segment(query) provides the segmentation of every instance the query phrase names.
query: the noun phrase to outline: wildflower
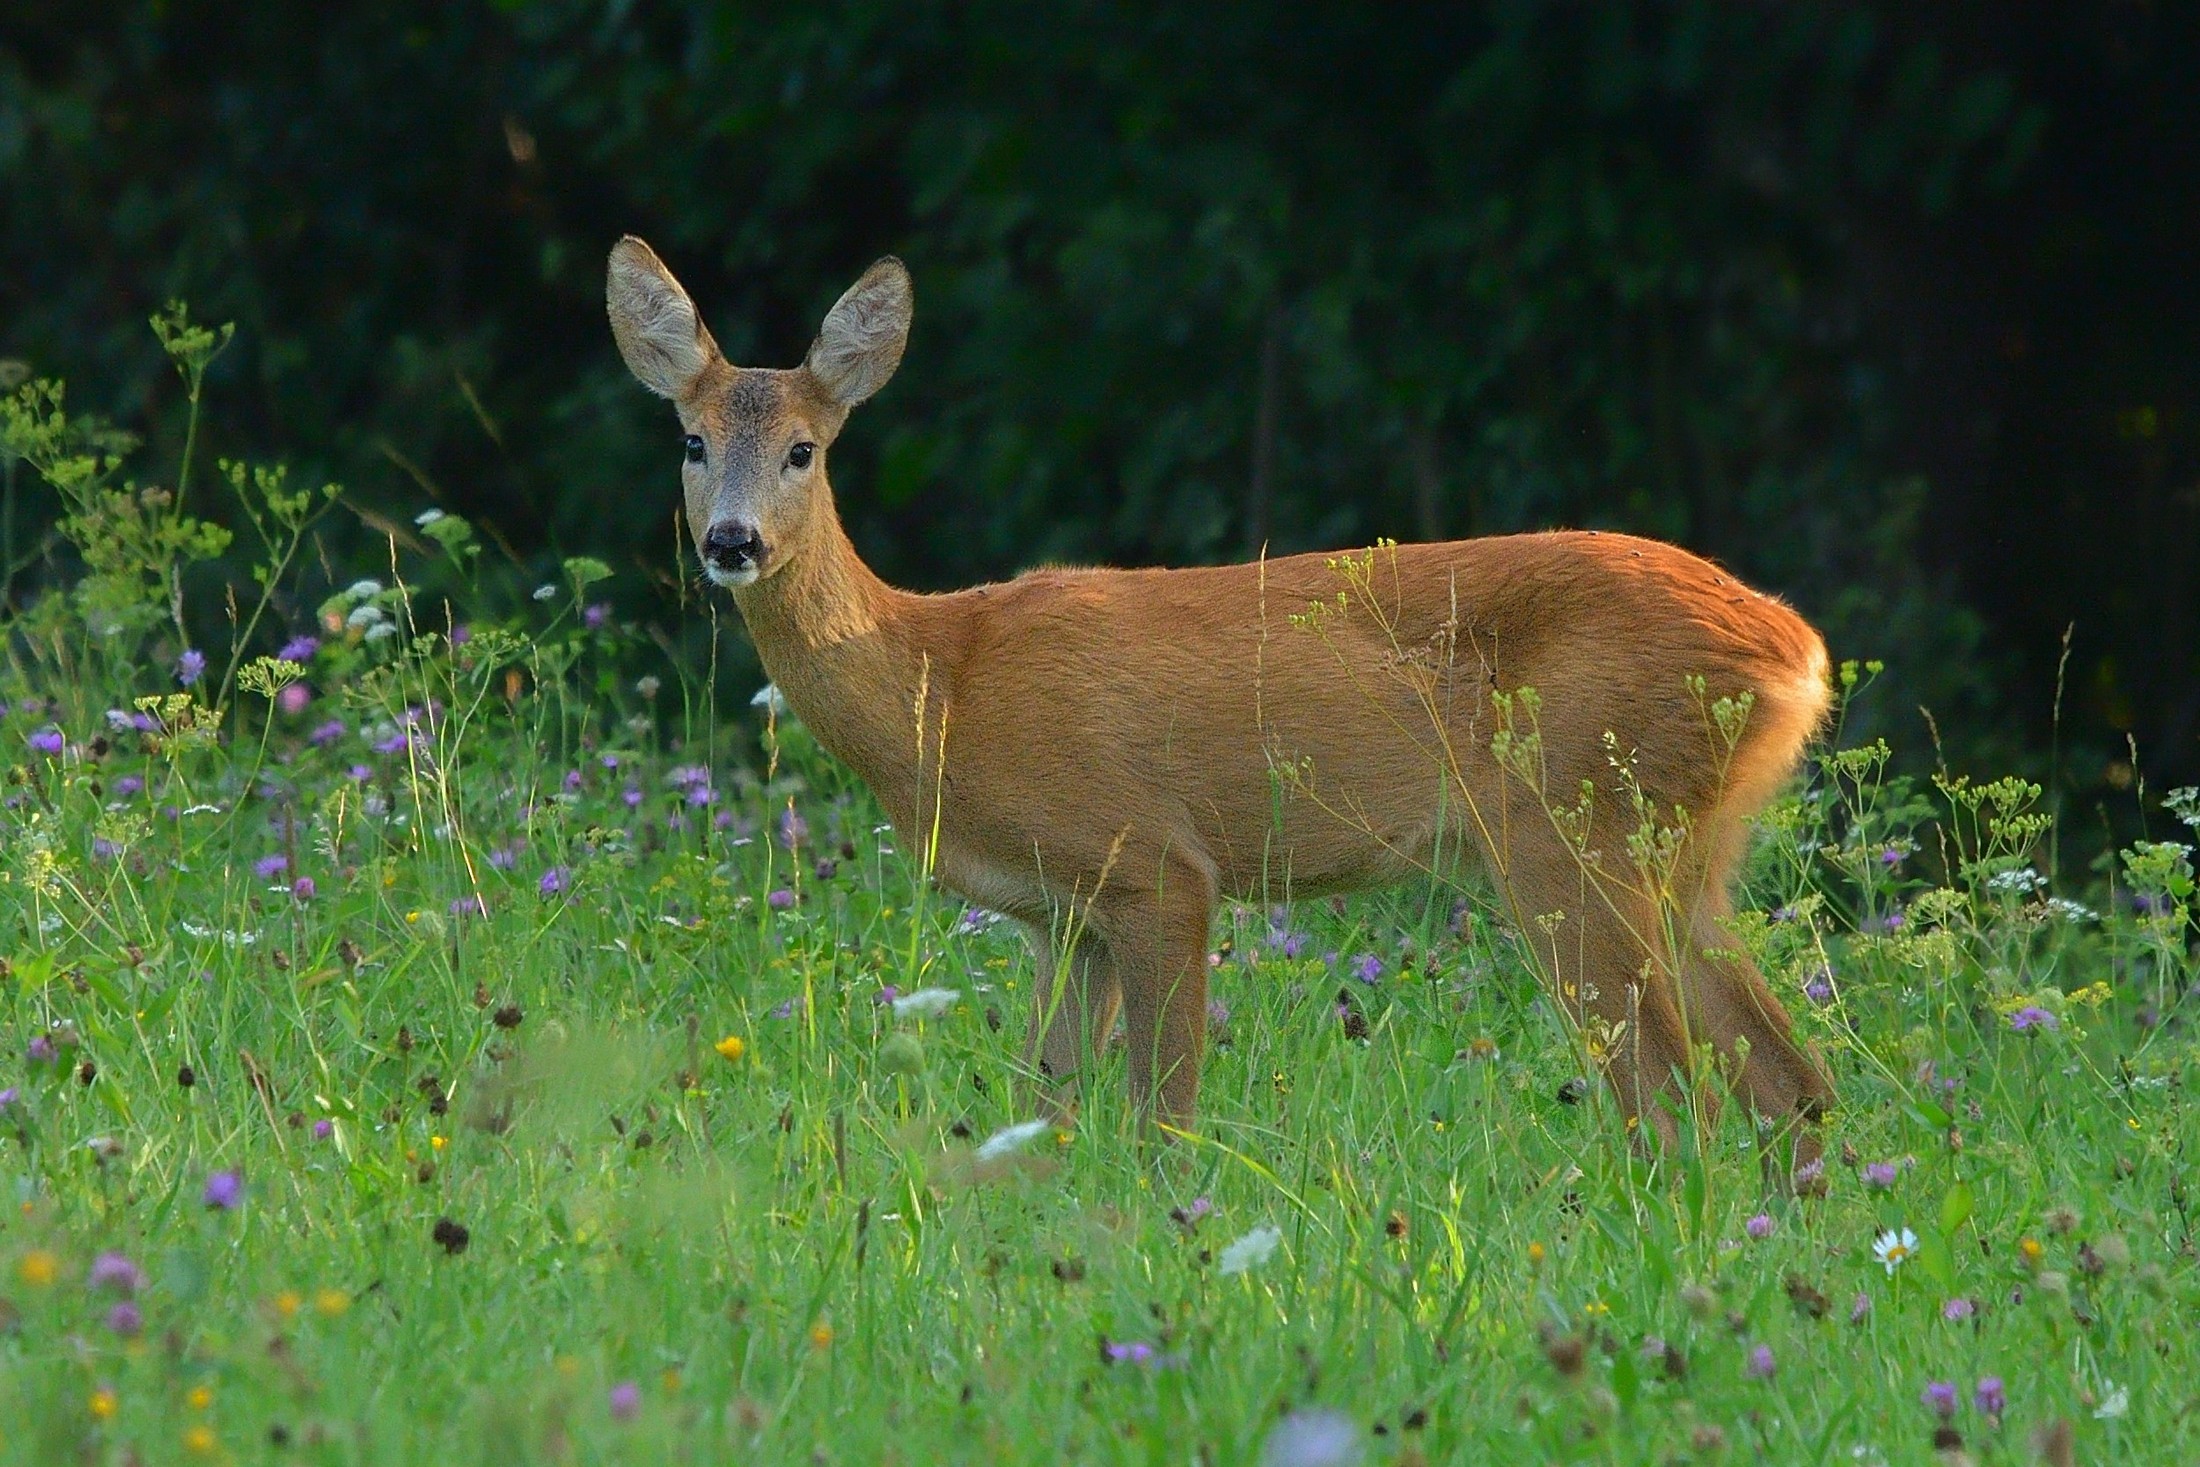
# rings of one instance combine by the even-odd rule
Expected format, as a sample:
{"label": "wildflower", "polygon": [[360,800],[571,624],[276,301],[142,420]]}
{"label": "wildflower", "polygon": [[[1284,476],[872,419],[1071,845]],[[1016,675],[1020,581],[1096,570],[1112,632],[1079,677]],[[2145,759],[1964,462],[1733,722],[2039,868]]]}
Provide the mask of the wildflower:
{"label": "wildflower", "polygon": [[1976,1409],[1987,1416],[1997,1418],[2005,1412],[2007,1403],[2003,1379],[1997,1376],[1981,1377],[1975,1386],[1973,1399]]}
{"label": "wildflower", "polygon": [[277,653],[278,659],[303,665],[310,662],[320,648],[320,639],[311,635],[298,635],[286,641]]}
{"label": "wildflower", "polygon": [[1895,1163],[1886,1161],[1876,1161],[1866,1165],[1863,1171],[1863,1179],[1868,1187],[1875,1190],[1886,1190],[1892,1188],[1898,1177],[1898,1169]]}
{"label": "wildflower", "polygon": [[344,598],[354,601],[366,600],[381,594],[383,589],[382,585],[374,579],[362,579],[349,586],[343,594]]}
{"label": "wildflower", "polygon": [[0,1111],[3,1111],[15,1104],[20,1097],[19,1087],[10,1086],[0,1090]]}
{"label": "wildflower", "polygon": [[1362,983],[1372,985],[1378,981],[1383,971],[1383,964],[1379,958],[1371,954],[1361,954],[1354,958],[1351,965],[1352,976]]}
{"label": "wildflower", "polygon": [[1760,1213],[1748,1219],[1745,1225],[1745,1231],[1752,1240],[1761,1240],[1770,1236],[1774,1230],[1774,1221],[1769,1214]]}
{"label": "wildflower", "polygon": [[92,1289],[104,1289],[127,1296],[135,1293],[145,1285],[146,1278],[139,1266],[125,1254],[113,1250],[100,1254],[95,1258],[87,1274],[86,1286]]}
{"label": "wildflower", "polygon": [[1976,1305],[1970,1298],[1960,1296],[1946,1300],[1941,1311],[1944,1319],[1953,1322],[1958,1322],[1972,1318],[1976,1312]]}
{"label": "wildflower", "polygon": [[558,587],[553,583],[542,583],[531,593],[534,600],[547,603],[557,598],[559,591]]}
{"label": "wildflower", "polygon": [[1920,1402],[1944,1420],[1953,1419],[1958,1403],[1957,1389],[1952,1383],[1941,1381],[1930,1381],[1920,1395]]}
{"label": "wildflower", "polygon": [[1860,1290],[1855,1296],[1848,1318],[1852,1325],[1862,1324],[1870,1315],[1872,1306],[1869,1296]]}
{"label": "wildflower", "polygon": [[1831,1002],[1834,996],[1830,970],[1821,968],[1810,976],[1804,987],[1804,993],[1814,1004],[1823,1005]]}
{"label": "wildflower", "polygon": [[312,1135],[317,1140],[327,1140],[332,1137],[334,1130],[333,1122],[329,1119],[323,1118],[315,1122],[312,1128]]}
{"label": "wildflower", "polygon": [[116,1303],[106,1312],[105,1323],[111,1332],[123,1338],[132,1338],[142,1331],[143,1323],[142,1312],[136,1302],[126,1299]]}
{"label": "wildflower", "polygon": [[782,887],[773,890],[767,897],[767,905],[774,911],[785,911],[796,905],[796,894],[790,889]]}
{"label": "wildflower", "polygon": [[654,700],[662,688],[661,680],[654,675],[646,675],[636,681],[635,688],[637,693],[646,700]]}
{"label": "wildflower", "polygon": [[343,1290],[331,1287],[324,1287],[316,1291],[314,1302],[316,1310],[325,1317],[339,1317],[347,1311],[351,1302],[350,1296]]}
{"label": "wildflower", "polygon": [[2059,1028],[2059,1021],[2054,1014],[2037,1005],[2027,1004],[2011,1013],[2009,1019],[2010,1028],[2018,1033],[2037,1029],[2052,1031]]}
{"label": "wildflower", "polygon": [[622,792],[622,801],[629,809],[638,808],[641,804],[644,798],[642,790],[638,786],[628,785]]}
{"label": "wildflower", "polygon": [[1244,1273],[1267,1262],[1279,1246],[1282,1238],[1281,1230],[1271,1224],[1264,1224],[1254,1228],[1231,1243],[1221,1253],[1217,1271],[1224,1276]]}
{"label": "wildflower", "polygon": [[312,690],[305,683],[292,683],[282,688],[277,695],[277,705],[284,714],[295,716],[305,711],[312,699]]}
{"label": "wildflower", "polygon": [[113,785],[113,793],[119,798],[131,798],[145,790],[145,781],[142,776],[131,774],[118,778]]}
{"label": "wildflower", "polygon": [[1103,1343],[1103,1357],[1110,1363],[1149,1363],[1154,1357],[1156,1352],[1150,1344],[1137,1341]]}
{"label": "wildflower", "polygon": [[307,737],[309,743],[317,747],[325,747],[343,738],[347,731],[346,725],[340,720],[331,719],[320,724],[310,731]]}
{"label": "wildflower", "polygon": [[639,1385],[631,1381],[616,1384],[609,1393],[608,1406],[613,1419],[623,1422],[631,1421],[638,1413],[640,1402]]}
{"label": "wildflower", "polygon": [[252,868],[255,877],[263,881],[270,880],[286,871],[289,864],[288,858],[280,854],[271,854],[255,861]]}
{"label": "wildflower", "polygon": [[210,1455],[215,1451],[217,1444],[216,1436],[211,1428],[202,1423],[191,1426],[184,1432],[182,1440],[186,1451],[194,1455]]}
{"label": "wildflower", "polygon": [[1745,1373],[1752,1379],[1771,1380],[1777,1369],[1774,1355],[1769,1345],[1759,1344],[1750,1351],[1745,1364]]}
{"label": "wildflower", "polygon": [[95,1419],[103,1421],[112,1418],[118,1409],[119,1401],[115,1389],[111,1386],[103,1384],[95,1388],[88,1402],[90,1413]]}
{"label": "wildflower", "polygon": [[722,1057],[730,1062],[738,1061],[744,1056],[746,1047],[745,1040],[737,1035],[727,1035],[714,1045],[715,1051]]}
{"label": "wildflower", "polygon": [[202,1196],[203,1205],[213,1209],[226,1211],[235,1209],[241,1200],[242,1188],[241,1175],[232,1169],[213,1173],[207,1181]]}
{"label": "wildflower", "polygon": [[203,1411],[212,1406],[213,1392],[208,1386],[201,1384],[192,1388],[186,1395],[186,1403],[191,1409]]}
{"label": "wildflower", "polygon": [[790,708],[784,696],[773,683],[767,683],[752,696],[751,706],[767,710],[774,718],[782,718],[788,716]]}
{"label": "wildflower", "polygon": [[28,743],[33,752],[51,757],[61,755],[65,746],[65,739],[59,728],[51,725],[28,734]]}
{"label": "wildflower", "polygon": [[91,845],[93,858],[100,861],[113,861],[121,855],[122,847],[113,841],[96,835]]}
{"label": "wildflower", "polygon": [[51,1038],[43,1033],[32,1037],[28,1044],[26,1052],[28,1060],[33,1063],[51,1062],[55,1057],[56,1051]]}
{"label": "wildflower", "polygon": [[59,1261],[56,1255],[49,1250],[35,1249],[23,1254],[18,1263],[18,1276],[25,1285],[31,1287],[44,1287],[50,1285],[58,1275]]}
{"label": "wildflower", "polygon": [[1009,1125],[997,1131],[976,1149],[975,1156],[979,1161],[991,1161],[1014,1154],[1048,1129],[1050,1123],[1042,1118]]}
{"label": "wildflower", "polygon": [[198,683],[203,676],[206,668],[206,657],[196,648],[187,648],[179,657],[175,666],[175,676],[180,686],[189,687]]}
{"label": "wildflower", "polygon": [[896,1018],[930,1018],[937,1017],[958,1002],[961,996],[959,990],[937,987],[926,987],[890,1000]]}
{"label": "wildflower", "polygon": [[317,886],[312,878],[301,876],[293,882],[291,890],[294,899],[302,903],[312,901],[317,896]]}
{"label": "wildflower", "polygon": [[1915,1253],[1919,1241],[1913,1231],[1905,1227],[1898,1230],[1892,1229],[1881,1231],[1873,1245],[1874,1256],[1883,1263],[1889,1276]]}
{"label": "wildflower", "polygon": [[1330,1408],[1294,1410],[1279,1420],[1263,1442],[1260,1460],[1263,1467],[1346,1467],[1361,1460],[1362,1448],[1358,1428],[1346,1415]]}
{"label": "wildflower", "polygon": [[829,1321],[821,1318],[812,1325],[808,1335],[809,1342],[814,1350],[822,1351],[830,1347],[833,1341],[834,1333]]}
{"label": "wildflower", "polygon": [[2103,1385],[2107,1388],[2099,1406],[2092,1412],[2096,1419],[2110,1420],[2119,1419],[2128,1413],[2130,1401],[2128,1388],[2110,1381],[2104,1381]]}
{"label": "wildflower", "polygon": [[2020,1263],[2028,1270],[2036,1272],[2042,1263],[2044,1251],[2042,1246],[2037,1239],[2028,1236],[2020,1239],[2017,1248]]}
{"label": "wildflower", "polygon": [[583,617],[584,626],[591,630],[601,629],[608,621],[611,607],[603,603],[591,603],[584,608]]}
{"label": "wildflower", "polygon": [[485,909],[479,897],[474,895],[466,895],[450,901],[448,908],[449,915],[454,918],[483,915]]}
{"label": "wildflower", "polygon": [[568,867],[554,866],[544,871],[538,883],[539,894],[544,897],[557,895],[568,890],[571,882],[571,872]]}

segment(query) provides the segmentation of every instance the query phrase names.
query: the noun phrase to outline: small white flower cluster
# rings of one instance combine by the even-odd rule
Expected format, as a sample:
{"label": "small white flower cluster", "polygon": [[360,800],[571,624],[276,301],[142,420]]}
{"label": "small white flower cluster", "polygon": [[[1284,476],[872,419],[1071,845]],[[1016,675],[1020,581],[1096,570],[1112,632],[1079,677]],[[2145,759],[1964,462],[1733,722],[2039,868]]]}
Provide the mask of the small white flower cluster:
{"label": "small white flower cluster", "polygon": [[1989,890],[2008,895],[2024,895],[2045,889],[2048,885],[2048,878],[2043,874],[2028,867],[2018,867],[1996,873],[1987,880]]}
{"label": "small white flower cluster", "polygon": [[2051,919],[2075,922],[2097,921],[2100,915],[2092,909],[2078,902],[2060,897],[2050,897],[2044,904],[2044,912]]}

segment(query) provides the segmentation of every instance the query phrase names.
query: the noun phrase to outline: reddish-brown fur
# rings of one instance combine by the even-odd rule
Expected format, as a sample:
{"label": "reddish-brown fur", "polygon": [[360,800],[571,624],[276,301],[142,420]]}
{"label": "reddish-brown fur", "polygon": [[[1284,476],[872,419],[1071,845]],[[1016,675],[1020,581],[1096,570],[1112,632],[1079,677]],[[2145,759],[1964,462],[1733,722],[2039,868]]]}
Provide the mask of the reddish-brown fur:
{"label": "reddish-brown fur", "polygon": [[[1652,1099],[1701,1071],[1690,1045],[1712,1044],[1755,1113],[1775,1122],[1818,1113],[1832,1093],[1759,974],[1720,930],[1747,821],[1789,774],[1826,707],[1825,655],[1818,635],[1790,610],[1684,550],[1630,536],[1566,531],[1179,570],[1048,570],[948,595],[906,594],[873,576],[840,528],[822,459],[850,407],[885,379],[875,369],[850,388],[847,361],[899,351],[909,315],[906,274],[882,261],[841,301],[804,368],[767,373],[728,367],[655,256],[630,239],[613,252],[611,313],[637,375],[672,398],[711,456],[689,479],[689,518],[698,538],[728,513],[758,527],[769,554],[734,593],[768,673],[817,738],[865,779],[913,851],[931,851],[942,883],[1025,924],[1040,960],[1040,1005],[1028,1050],[1040,1072],[1066,1082],[1123,1009],[1133,1094],[1177,1127],[1193,1118],[1205,1024],[1210,913],[1223,895],[1261,901],[1368,887],[1441,867],[1462,843],[1492,875],[1567,1013],[1589,1024],[1622,1107],[1671,1129]],[[1642,823],[1636,791],[1665,826],[1684,816],[1689,831],[1661,880],[1645,883],[1627,852]],[[1577,806],[1585,781],[1596,791],[1586,821],[1568,836],[1552,808]],[[1747,717],[1721,735],[1710,704],[1748,696]],[[817,443],[815,472],[786,463],[793,442]],[[1508,771],[1491,746],[1508,726],[1516,751]],[[843,330],[852,301],[867,336]]]}

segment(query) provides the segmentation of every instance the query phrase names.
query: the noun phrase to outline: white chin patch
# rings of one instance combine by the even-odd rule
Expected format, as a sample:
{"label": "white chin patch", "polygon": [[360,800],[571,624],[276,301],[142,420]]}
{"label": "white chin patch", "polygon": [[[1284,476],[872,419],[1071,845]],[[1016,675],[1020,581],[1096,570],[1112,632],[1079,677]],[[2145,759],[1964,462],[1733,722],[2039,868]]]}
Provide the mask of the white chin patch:
{"label": "white chin patch", "polygon": [[704,568],[707,578],[719,585],[730,589],[748,586],[759,579],[760,571],[753,566],[737,570],[730,571],[706,564]]}

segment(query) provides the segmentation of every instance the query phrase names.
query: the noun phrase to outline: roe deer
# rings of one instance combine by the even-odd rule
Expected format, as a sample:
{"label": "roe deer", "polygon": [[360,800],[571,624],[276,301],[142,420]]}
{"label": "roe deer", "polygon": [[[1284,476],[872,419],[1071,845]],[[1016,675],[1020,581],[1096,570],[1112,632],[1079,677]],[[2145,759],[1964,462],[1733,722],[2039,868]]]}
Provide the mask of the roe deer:
{"label": "roe deer", "polygon": [[620,352],[639,381],[675,404],[685,432],[685,512],[708,579],[731,589],[767,673],[822,744],[860,775],[942,884],[1025,925],[1040,973],[1026,1060],[1055,1085],[1067,1084],[1124,1010],[1132,1096],[1170,1127],[1192,1123],[1204,1040],[1210,920],[1218,898],[1337,893],[1430,871],[1462,844],[1495,879],[1562,1010],[1581,1026],[1626,1115],[1674,1136],[1673,1099],[1706,1092],[1706,1049],[1766,1129],[1817,1117],[1833,1093],[1758,971],[1720,931],[1747,822],[1789,774],[1830,701],[1822,639],[1795,613],[1686,551],[1618,534],[1552,532],[1175,570],[1049,569],[947,595],[892,589],[859,558],[836,515],[825,459],[850,410],[884,386],[902,357],[914,307],[910,277],[897,259],[879,260],[833,305],[802,365],[787,371],[738,368],[724,361],[689,297],[646,244],[628,236],[610,252],[606,301]]}

